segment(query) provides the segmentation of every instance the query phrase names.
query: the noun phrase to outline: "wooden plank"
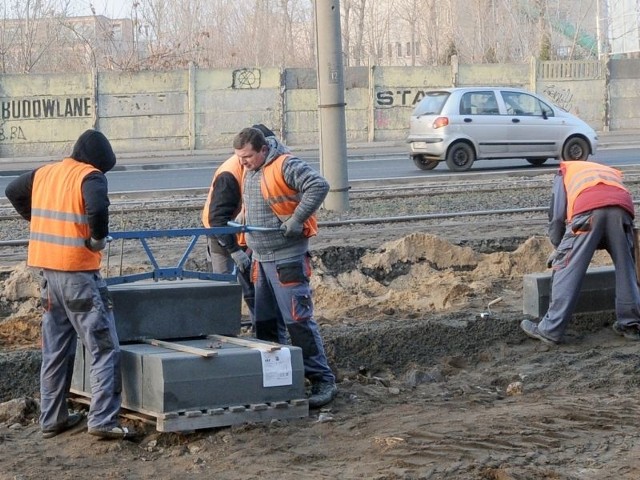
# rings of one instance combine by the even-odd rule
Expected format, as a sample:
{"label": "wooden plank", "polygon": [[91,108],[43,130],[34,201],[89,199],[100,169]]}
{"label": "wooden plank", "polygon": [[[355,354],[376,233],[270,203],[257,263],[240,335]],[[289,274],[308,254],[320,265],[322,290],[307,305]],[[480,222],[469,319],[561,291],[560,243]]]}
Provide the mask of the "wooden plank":
{"label": "wooden plank", "polygon": [[250,340],[242,338],[234,337],[230,337],[219,335],[212,334],[207,336],[207,338],[219,341],[224,343],[228,343],[240,346],[244,346],[256,349],[261,351],[270,352],[276,351],[281,349],[281,345],[269,343],[263,343]]}
{"label": "wooden plank", "polygon": [[169,349],[206,357],[210,357],[217,356],[219,352],[212,350],[208,350],[189,346],[176,343],[153,339],[144,339],[143,342],[149,344]]}

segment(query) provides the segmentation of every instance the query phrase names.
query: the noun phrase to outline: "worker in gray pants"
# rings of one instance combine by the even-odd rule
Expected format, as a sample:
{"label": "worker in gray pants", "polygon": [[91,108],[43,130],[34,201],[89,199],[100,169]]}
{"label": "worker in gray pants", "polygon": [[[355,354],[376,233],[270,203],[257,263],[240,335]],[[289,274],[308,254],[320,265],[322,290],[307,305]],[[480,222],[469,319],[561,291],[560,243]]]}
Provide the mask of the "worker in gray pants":
{"label": "worker in gray pants", "polygon": [[616,321],[612,327],[616,333],[630,340],[640,340],[640,292],[637,280],[633,244],[634,234],[633,230],[634,208],[631,195],[622,182],[622,175],[618,170],[593,162],[572,161],[561,163],[560,170],[554,181],[552,204],[550,212],[549,239],[556,248],[548,263],[553,269],[550,307],[542,320],[537,324],[529,320],[522,320],[521,327],[528,336],[550,344],[556,344],[560,342],[575,308],[580,293],[583,280],[596,249],[605,249],[610,255],[615,266],[616,288]]}

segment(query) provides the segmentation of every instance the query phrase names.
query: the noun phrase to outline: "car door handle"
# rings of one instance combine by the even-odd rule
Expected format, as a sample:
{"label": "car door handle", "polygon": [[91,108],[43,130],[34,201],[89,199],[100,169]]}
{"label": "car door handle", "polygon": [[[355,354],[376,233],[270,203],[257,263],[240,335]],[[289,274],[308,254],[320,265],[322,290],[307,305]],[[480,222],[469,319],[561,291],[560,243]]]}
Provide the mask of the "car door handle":
{"label": "car door handle", "polygon": [[473,121],[472,118],[467,117],[462,120],[466,123],[469,123]]}
{"label": "car door handle", "polygon": [[520,119],[518,118],[512,118],[512,122],[515,123],[519,123],[520,121]]}

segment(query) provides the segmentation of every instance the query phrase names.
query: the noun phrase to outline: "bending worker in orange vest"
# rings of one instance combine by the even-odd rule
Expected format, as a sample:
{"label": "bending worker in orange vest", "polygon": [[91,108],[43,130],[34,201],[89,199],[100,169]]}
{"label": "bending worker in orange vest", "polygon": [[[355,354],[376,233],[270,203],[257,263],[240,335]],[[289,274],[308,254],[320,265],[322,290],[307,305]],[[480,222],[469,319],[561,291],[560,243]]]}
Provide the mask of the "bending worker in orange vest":
{"label": "bending worker in orange vest", "polygon": [[115,166],[116,159],[110,143],[103,134],[95,130],[87,130],[77,139],[70,157],[21,175],[7,186],[6,195],[19,214],[31,223],[27,265],[41,269],[41,299],[44,312],[42,319],[42,358],[40,382],[41,400],[40,424],[44,438],[51,438],[73,427],[82,420],[81,414],[69,414],[66,401],[70,388],[78,337],[91,354],[90,376],[92,397],[88,417],[88,433],[103,438],[123,438],[133,434],[117,424],[121,401],[120,349],[108,289],[100,274],[101,250],[105,248],[109,220],[108,209],[109,205],[107,180],[104,174]]}
{"label": "bending worker in orange vest", "polygon": [[521,327],[528,336],[550,344],[556,344],[561,340],[579,297],[584,276],[596,249],[606,249],[615,265],[616,293],[615,303],[616,319],[612,330],[630,340],[640,340],[640,293],[637,281],[633,248],[633,230],[634,208],[631,194],[623,184],[621,171],[594,162],[580,161],[570,161],[560,163],[560,170],[554,181],[552,203],[550,212],[549,239],[556,249],[550,260],[550,265],[553,269],[551,299],[548,311],[538,324],[528,320],[521,321]]}
{"label": "bending worker in orange vest", "polygon": [[260,130],[246,127],[234,138],[233,147],[245,170],[243,185],[243,221],[247,226],[262,227],[262,231],[251,230],[246,233],[247,244],[252,251],[252,278],[255,290],[255,321],[257,338],[287,344],[286,331],[293,345],[301,348],[306,376],[312,383],[309,407],[316,408],[331,402],[337,393],[335,377],[328,364],[321,335],[314,316],[309,279],[311,272],[309,249],[309,238],[317,233],[316,211],[321,205],[330,189],[327,181],[307,164],[292,154],[274,137],[265,138]]}

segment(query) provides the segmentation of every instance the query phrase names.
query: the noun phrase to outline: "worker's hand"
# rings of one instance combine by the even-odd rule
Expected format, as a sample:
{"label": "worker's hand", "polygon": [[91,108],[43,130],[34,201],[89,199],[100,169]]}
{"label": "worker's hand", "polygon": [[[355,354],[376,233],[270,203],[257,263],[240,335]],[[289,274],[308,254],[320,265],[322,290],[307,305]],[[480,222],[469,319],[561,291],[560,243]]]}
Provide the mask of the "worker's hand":
{"label": "worker's hand", "polygon": [[98,240],[94,238],[91,237],[85,240],[85,246],[90,250],[94,252],[97,252],[102,250],[106,247],[107,241],[107,237]]}
{"label": "worker's hand", "polygon": [[546,262],[547,268],[551,268],[554,261],[557,257],[558,256],[558,252],[555,248],[552,253],[548,256],[547,263]]}
{"label": "worker's hand", "polygon": [[249,271],[251,267],[251,260],[249,256],[241,249],[231,253],[231,256],[238,269],[242,274]]}
{"label": "worker's hand", "polygon": [[303,224],[297,220],[292,216],[287,220],[280,225],[280,230],[282,231],[284,236],[290,238],[301,237],[303,232]]}

